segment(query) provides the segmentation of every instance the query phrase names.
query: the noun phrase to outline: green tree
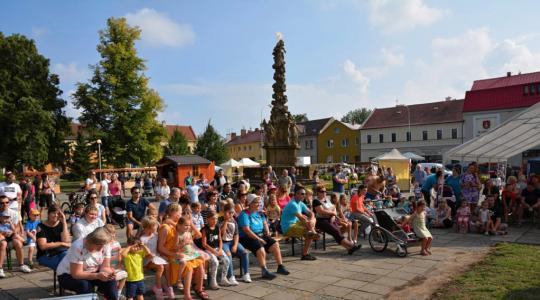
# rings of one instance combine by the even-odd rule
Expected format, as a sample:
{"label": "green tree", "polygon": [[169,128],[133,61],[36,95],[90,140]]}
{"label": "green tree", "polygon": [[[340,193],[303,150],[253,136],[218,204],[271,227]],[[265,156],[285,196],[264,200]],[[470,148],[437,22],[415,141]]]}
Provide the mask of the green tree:
{"label": "green tree", "polygon": [[176,129],[175,129],[169,141],[167,149],[167,154],[170,155],[185,155],[190,154],[190,152],[188,146],[187,140],[183,133],[182,133]]}
{"label": "green tree", "polygon": [[33,40],[17,34],[5,37],[0,31],[0,119],[2,123],[0,127],[0,165],[10,169],[15,168],[19,169],[24,165],[33,167],[38,169],[51,162],[57,164],[63,162],[66,149],[64,139],[69,130],[70,119],[62,112],[67,103],[60,97],[62,92],[59,88],[59,79],[57,75],[49,72],[49,59],[39,54]]}
{"label": "green tree", "polygon": [[359,108],[361,109],[357,109],[350,111],[341,118],[342,123],[343,122],[357,124],[361,124],[368,118],[372,111],[371,109],[363,108]]}
{"label": "green tree", "polygon": [[194,152],[198,155],[206,158],[211,161],[214,161],[217,165],[227,160],[227,150],[221,137],[216,131],[209,121],[205,130],[203,134],[198,137],[197,145]]}
{"label": "green tree", "polygon": [[92,148],[95,144],[88,140],[89,139],[82,134],[80,132],[77,136],[77,141],[75,146],[73,149],[73,154],[71,162],[69,167],[74,179],[84,179],[88,172],[90,170],[96,167],[95,163],[92,163],[91,158],[93,154],[95,156],[96,150]]}
{"label": "green tree", "polygon": [[294,119],[296,123],[306,122],[309,121],[309,120],[306,113],[302,114],[295,114],[293,115],[293,119]]}
{"label": "green tree", "polygon": [[158,93],[148,87],[148,79],[143,73],[146,67],[142,58],[138,58],[135,43],[140,37],[140,30],[127,24],[125,18],[109,18],[107,22],[107,29],[99,32],[100,42],[96,48],[102,58],[99,63],[91,67],[93,71],[93,76],[88,83],[80,83],[74,96],[75,107],[83,110],[79,119],[89,134],[89,140],[102,139],[102,157],[109,165],[123,166],[129,163],[140,165],[147,165],[160,158],[163,150],[160,143],[165,136],[165,128],[157,121],[157,115],[163,108],[163,103]]}

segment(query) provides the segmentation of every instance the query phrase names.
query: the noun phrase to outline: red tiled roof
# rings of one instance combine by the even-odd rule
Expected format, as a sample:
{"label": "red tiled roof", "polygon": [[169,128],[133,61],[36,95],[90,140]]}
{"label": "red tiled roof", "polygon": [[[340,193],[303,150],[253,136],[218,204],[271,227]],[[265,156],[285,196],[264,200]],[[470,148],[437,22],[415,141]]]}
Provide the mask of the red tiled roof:
{"label": "red tiled roof", "polygon": [[164,125],[166,126],[167,134],[170,138],[172,136],[175,130],[177,130],[183,134],[187,140],[188,141],[196,141],[197,138],[195,133],[192,127],[191,126],[173,125]]}
{"label": "red tiled roof", "polygon": [[241,144],[260,142],[264,141],[264,131],[260,130],[248,132],[244,135],[237,135],[236,137],[231,139],[230,141],[226,143],[227,146]]}
{"label": "red tiled roof", "polygon": [[408,126],[410,121],[410,125],[419,125],[443,123],[459,122],[463,122],[462,112],[464,100],[450,100],[446,101],[428,103],[411,105],[406,106],[402,105],[388,108],[375,109],[369,118],[362,127],[362,129],[369,129],[393,127]]}
{"label": "red tiled roof", "polygon": [[81,124],[77,123],[71,123],[70,126],[70,132],[68,136],[66,136],[66,139],[70,139],[74,140],[78,138],[77,137],[79,133],[82,129],[83,127]]}
{"label": "red tiled roof", "polygon": [[475,81],[470,91],[466,91],[465,102],[463,110],[465,112],[484,111],[528,107],[533,105],[540,101],[540,93],[537,92],[533,94],[523,95],[523,86],[530,84],[534,84],[536,91],[540,86],[540,72],[534,72],[536,73],[521,74],[503,77]]}

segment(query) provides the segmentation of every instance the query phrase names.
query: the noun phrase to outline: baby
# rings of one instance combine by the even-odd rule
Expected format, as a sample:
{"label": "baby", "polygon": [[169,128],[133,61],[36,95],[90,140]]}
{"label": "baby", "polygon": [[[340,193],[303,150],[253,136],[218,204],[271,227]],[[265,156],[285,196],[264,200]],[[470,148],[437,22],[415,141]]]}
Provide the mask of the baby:
{"label": "baby", "polygon": [[21,241],[19,242],[24,243],[24,238],[20,235],[16,233],[15,227],[12,223],[11,220],[11,216],[8,211],[2,211],[4,212],[0,212],[0,236],[6,238],[4,239],[8,242],[14,240]]}

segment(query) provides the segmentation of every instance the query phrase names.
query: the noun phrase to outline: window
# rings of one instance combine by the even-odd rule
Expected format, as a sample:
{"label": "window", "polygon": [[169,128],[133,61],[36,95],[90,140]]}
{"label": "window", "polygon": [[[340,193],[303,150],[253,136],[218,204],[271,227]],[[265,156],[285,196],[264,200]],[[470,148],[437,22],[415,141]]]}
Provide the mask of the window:
{"label": "window", "polygon": [[199,170],[198,166],[192,166],[192,170],[191,175],[194,177],[198,177],[199,175]]}
{"label": "window", "polygon": [[313,144],[313,140],[310,140],[310,149],[313,149],[314,148]]}
{"label": "window", "polygon": [[437,131],[437,140],[441,140],[442,138],[442,131],[443,130],[439,129]]}
{"label": "window", "polygon": [[458,129],[454,128],[453,127],[452,131],[451,135],[452,133],[452,139],[457,139],[457,130]]}
{"label": "window", "polygon": [[349,143],[349,142],[348,138],[344,138],[346,139],[342,139],[341,143],[341,147],[345,148],[348,147]]}
{"label": "window", "polygon": [[343,155],[341,158],[341,162],[348,162],[348,155]]}
{"label": "window", "polygon": [[331,139],[327,141],[327,148],[333,148],[334,146],[334,144],[333,139]]}
{"label": "window", "polygon": [[530,87],[530,94],[535,94],[536,92],[536,86],[533,84],[531,84]]}
{"label": "window", "polygon": [[379,143],[384,143],[384,134],[379,134]]}
{"label": "window", "polygon": [[411,133],[409,130],[406,134],[406,139],[407,141],[411,141]]}
{"label": "window", "polygon": [[423,140],[427,140],[428,138],[428,132],[427,131],[423,131],[422,134],[422,136]]}
{"label": "window", "polygon": [[367,135],[367,144],[371,144],[371,135]]}
{"label": "window", "polygon": [[251,152],[252,149],[252,146],[250,145],[249,144],[248,148]]}
{"label": "window", "polygon": [[309,142],[307,139],[305,142],[305,149],[309,149]]}
{"label": "window", "polygon": [[246,151],[247,149],[247,147],[245,146],[243,146],[243,150]]}
{"label": "window", "polygon": [[524,95],[528,95],[529,93],[529,86],[527,85],[523,87],[523,93]]}
{"label": "window", "polygon": [[336,128],[338,127],[334,128],[334,133],[339,134],[340,132],[340,128]]}
{"label": "window", "polygon": [[396,142],[396,133],[392,133],[391,136],[391,140],[392,142]]}

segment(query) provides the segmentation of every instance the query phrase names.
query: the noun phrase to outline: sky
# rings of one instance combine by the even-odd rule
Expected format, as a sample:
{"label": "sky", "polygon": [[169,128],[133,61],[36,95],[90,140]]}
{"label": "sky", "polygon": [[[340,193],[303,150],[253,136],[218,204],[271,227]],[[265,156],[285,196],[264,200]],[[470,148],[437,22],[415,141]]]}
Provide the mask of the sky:
{"label": "sky", "polygon": [[272,51],[276,41],[276,31],[283,34],[286,50],[286,74],[290,112],[294,114],[306,113],[309,119],[331,117],[341,118],[348,111],[362,107],[375,108],[439,101],[449,97],[462,100],[476,79],[505,76],[506,72],[519,73],[540,71],[540,17],[540,1],[501,1],[352,0],[238,1],[133,1],[129,0],[107,1],[19,1],[0,2],[0,30],[6,35],[21,34],[35,40],[39,53],[50,59],[51,71],[59,75],[64,98],[68,103],[65,113],[76,119],[79,113],[72,105],[70,96],[78,82],[87,82],[91,75],[89,66],[98,63],[100,57],[95,48],[99,42],[98,31],[104,29],[108,17],[126,17],[130,25],[137,26],[142,30],[141,39],[136,45],[138,55],[145,60],[150,87],[159,93],[167,106],[158,118],[168,124],[192,125],[197,134],[201,134],[209,120],[223,136],[230,132],[259,127],[262,118],[269,119],[273,80]]}

